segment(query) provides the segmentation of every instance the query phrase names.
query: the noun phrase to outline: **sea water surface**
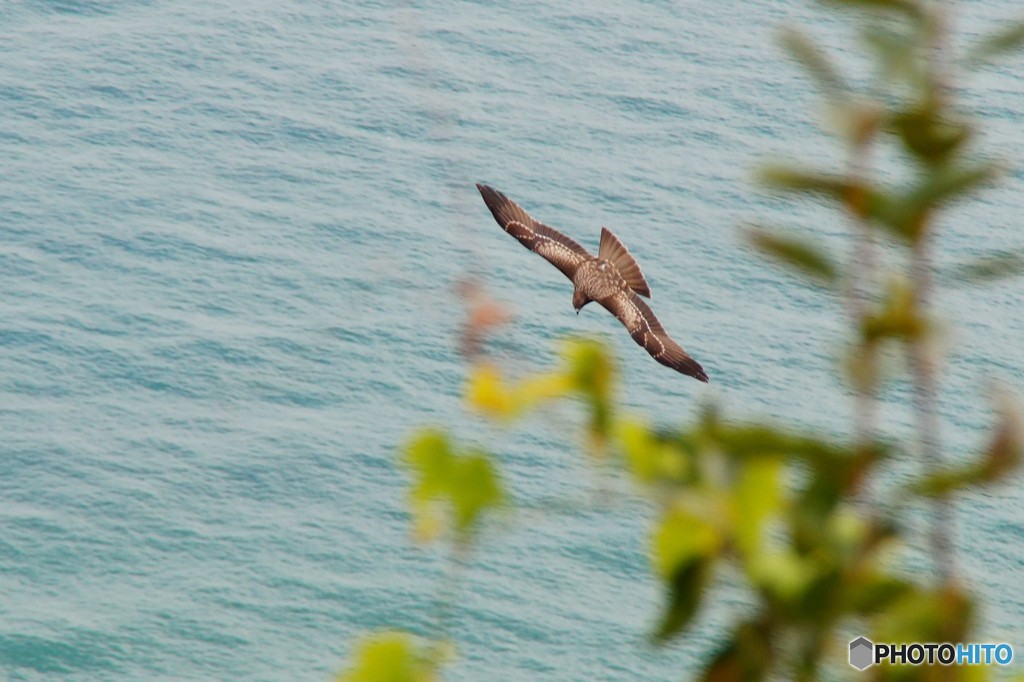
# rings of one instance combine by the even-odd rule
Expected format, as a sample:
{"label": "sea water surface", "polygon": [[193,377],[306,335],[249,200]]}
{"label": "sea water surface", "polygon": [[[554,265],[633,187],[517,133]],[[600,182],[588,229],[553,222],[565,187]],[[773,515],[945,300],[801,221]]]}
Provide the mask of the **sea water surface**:
{"label": "sea water surface", "polygon": [[[779,224],[835,242],[847,226],[824,206],[792,204],[752,191],[751,173],[761,159],[790,156],[821,165],[840,162],[838,146],[816,126],[822,114],[809,84],[773,42],[781,25],[805,25],[854,69],[849,27],[797,0],[562,3],[37,0],[0,4],[0,678],[10,680],[323,680],[340,667],[359,634],[386,626],[431,633],[443,556],[412,545],[396,449],[419,424],[443,424],[495,448],[515,498],[528,504],[560,496],[586,497],[595,479],[576,453],[572,409],[507,430],[490,429],[467,416],[460,398],[467,367],[456,350],[462,310],[453,285],[474,274],[518,316],[487,349],[513,371],[551,366],[556,340],[573,332],[605,336],[621,360],[624,407],[663,423],[682,423],[713,399],[730,415],[760,416],[843,433],[850,405],[837,379],[841,305],[758,260],[737,236],[743,222]],[[517,514],[494,533],[464,570],[450,628],[460,645],[450,680],[677,680],[714,646],[737,601],[712,609],[690,633],[662,651],[645,643],[660,597],[646,560],[648,508],[625,501],[586,512]],[[568,282],[496,227],[473,186],[488,181],[592,249],[607,224],[636,254],[654,291],[652,305],[666,327],[708,370],[709,387],[658,366],[600,308],[573,315]],[[985,438],[990,376],[1024,387],[1024,284],[1012,282],[993,287],[945,287],[939,303],[952,320],[942,416],[947,458],[963,458]],[[961,93],[986,132],[978,149],[1007,160],[1012,170],[1001,186],[948,214],[941,246],[944,262],[1021,244],[1024,85],[1020,58],[981,70]],[[1024,495],[1017,484],[972,495],[957,508],[961,571],[979,586],[985,638],[1024,646]],[[954,24],[967,43],[1021,10],[1013,0],[959,2]],[[907,390],[894,388],[882,405],[889,434],[904,435],[911,424]],[[898,480],[917,471],[911,463],[890,472]]]}

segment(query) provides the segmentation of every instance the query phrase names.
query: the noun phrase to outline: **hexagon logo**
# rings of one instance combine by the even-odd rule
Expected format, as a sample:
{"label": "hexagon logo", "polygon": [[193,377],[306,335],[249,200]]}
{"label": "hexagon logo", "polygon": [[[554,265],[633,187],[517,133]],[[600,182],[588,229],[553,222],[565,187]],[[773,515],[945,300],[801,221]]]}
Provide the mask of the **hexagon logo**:
{"label": "hexagon logo", "polygon": [[863,670],[873,664],[873,643],[862,636],[850,642],[849,659],[849,664],[859,670]]}

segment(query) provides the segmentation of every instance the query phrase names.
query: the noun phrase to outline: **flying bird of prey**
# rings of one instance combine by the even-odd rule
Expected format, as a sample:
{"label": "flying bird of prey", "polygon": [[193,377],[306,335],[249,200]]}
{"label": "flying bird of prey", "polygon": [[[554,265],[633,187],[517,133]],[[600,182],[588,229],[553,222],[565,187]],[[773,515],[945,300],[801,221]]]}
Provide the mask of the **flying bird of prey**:
{"label": "flying bird of prey", "polygon": [[660,363],[682,373],[707,383],[709,378],[699,363],[690,356],[670,337],[641,296],[651,298],[650,289],[638,265],[626,248],[609,229],[602,227],[598,256],[593,256],[577,242],[557,230],[535,220],[524,210],[502,193],[478,182],[477,187],[498,224],[527,248],[539,254],[563,273],[574,283],[573,305],[577,313],[589,302],[596,301],[621,321],[635,341]]}

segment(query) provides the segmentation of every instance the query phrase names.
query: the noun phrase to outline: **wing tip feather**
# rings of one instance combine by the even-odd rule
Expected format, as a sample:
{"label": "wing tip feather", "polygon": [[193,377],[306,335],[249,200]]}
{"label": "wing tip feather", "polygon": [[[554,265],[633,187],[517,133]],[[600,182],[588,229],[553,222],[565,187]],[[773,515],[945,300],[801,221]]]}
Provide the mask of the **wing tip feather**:
{"label": "wing tip feather", "polygon": [[668,366],[685,375],[690,376],[704,383],[710,383],[708,376],[701,364],[680,348],[676,357],[671,358],[671,362]]}
{"label": "wing tip feather", "polygon": [[496,221],[502,228],[507,230],[510,222],[517,221],[528,226],[532,221],[525,211],[500,191],[486,184],[477,182],[476,186],[489,210]]}

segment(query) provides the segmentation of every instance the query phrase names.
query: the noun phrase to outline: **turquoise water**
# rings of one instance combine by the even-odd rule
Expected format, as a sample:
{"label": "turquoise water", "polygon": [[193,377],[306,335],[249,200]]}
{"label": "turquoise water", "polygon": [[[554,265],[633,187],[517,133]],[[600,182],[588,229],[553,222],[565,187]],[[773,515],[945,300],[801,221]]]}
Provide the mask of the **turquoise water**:
{"label": "turquoise water", "polygon": [[[573,453],[572,409],[532,421],[528,430],[494,431],[466,417],[459,399],[465,368],[455,349],[461,310],[452,284],[473,272],[518,315],[490,350],[512,369],[546,364],[558,337],[579,332],[605,336],[622,358],[625,406],[667,423],[687,419],[710,397],[734,414],[761,415],[841,431],[849,404],[835,381],[839,304],[760,264],[736,236],[743,222],[782,224],[833,240],[844,228],[823,206],[798,207],[750,191],[751,170],[762,157],[793,156],[826,165],[839,156],[817,129],[812,91],[770,41],[787,20],[812,26],[828,44],[842,45],[846,29],[798,2],[607,2],[589,10],[537,3],[121,2],[39,1],[0,7],[0,677],[12,680],[320,680],[339,667],[358,633],[387,625],[429,632],[442,556],[411,547],[395,448],[417,423],[447,423],[496,445],[515,496],[526,505],[558,495],[584,496],[595,480]],[[666,651],[653,652],[643,644],[660,596],[644,560],[647,509],[627,501],[615,508],[573,514],[523,513],[498,532],[461,576],[462,594],[451,626],[462,647],[451,680],[674,679],[714,643],[727,608]],[[573,314],[567,281],[496,228],[472,184],[478,180],[496,185],[541,218],[594,249],[601,225],[612,227],[637,256],[654,291],[652,305],[667,328],[708,370],[708,387],[659,367],[600,309]],[[951,330],[943,431],[951,458],[965,456],[988,422],[987,376],[1024,387],[1024,283],[946,289],[940,303],[958,324]],[[958,508],[962,567],[987,600],[984,634],[1023,646],[1024,493],[1009,486],[970,497]],[[999,188],[950,214],[942,247],[950,259],[1020,245],[1020,170]],[[1024,157],[1024,90],[1018,60],[984,70],[963,94],[990,133],[979,148],[1011,160]],[[1012,1],[963,3],[956,25],[969,38],[1017,10]],[[903,434],[910,420],[906,392],[893,388],[884,405],[890,433]]]}

